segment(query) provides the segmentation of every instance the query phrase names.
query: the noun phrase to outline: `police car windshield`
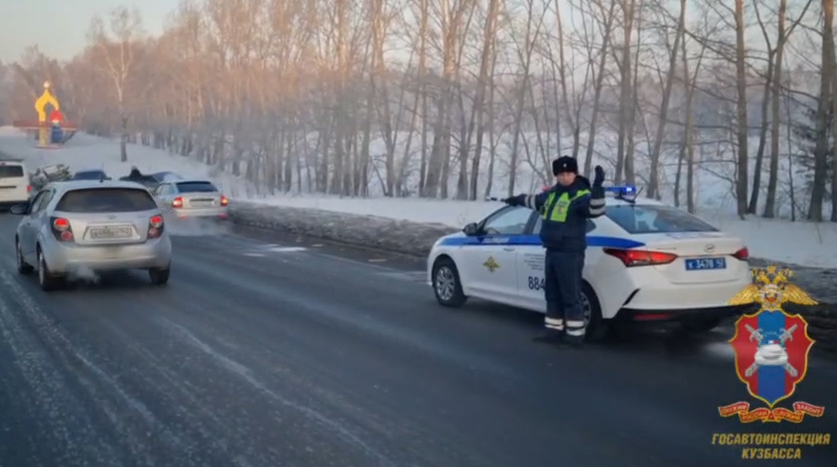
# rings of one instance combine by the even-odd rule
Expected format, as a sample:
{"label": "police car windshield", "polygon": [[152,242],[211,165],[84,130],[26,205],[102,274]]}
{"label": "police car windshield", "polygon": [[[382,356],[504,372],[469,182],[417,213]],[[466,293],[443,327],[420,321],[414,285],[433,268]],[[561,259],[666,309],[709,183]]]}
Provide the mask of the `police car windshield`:
{"label": "police car windshield", "polygon": [[633,234],[691,232],[717,232],[716,228],[685,211],[670,206],[660,205],[638,205],[620,205],[607,207],[606,216],[627,232]]}

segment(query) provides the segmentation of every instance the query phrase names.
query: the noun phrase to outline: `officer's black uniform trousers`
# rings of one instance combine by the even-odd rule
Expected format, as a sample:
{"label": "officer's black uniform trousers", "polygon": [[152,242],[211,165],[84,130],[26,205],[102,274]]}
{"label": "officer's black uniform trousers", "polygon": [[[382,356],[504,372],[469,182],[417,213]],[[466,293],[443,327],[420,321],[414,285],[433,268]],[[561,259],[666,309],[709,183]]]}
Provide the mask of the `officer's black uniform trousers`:
{"label": "officer's black uniform trousers", "polygon": [[571,341],[582,341],[585,333],[584,311],[581,300],[581,280],[584,261],[584,252],[565,252],[547,249],[545,260],[545,285],[544,289],[547,306],[545,321],[547,329],[565,333],[565,337]]}

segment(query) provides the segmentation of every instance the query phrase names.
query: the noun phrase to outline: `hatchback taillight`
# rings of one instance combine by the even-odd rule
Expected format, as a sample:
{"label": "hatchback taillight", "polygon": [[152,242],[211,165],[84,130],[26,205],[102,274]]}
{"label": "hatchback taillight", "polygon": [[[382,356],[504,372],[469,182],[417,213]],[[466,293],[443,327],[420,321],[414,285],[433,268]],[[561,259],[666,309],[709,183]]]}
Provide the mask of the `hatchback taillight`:
{"label": "hatchback taillight", "polygon": [[58,241],[68,242],[74,240],[74,237],[70,223],[66,218],[54,217],[50,217],[51,225],[53,234]]}
{"label": "hatchback taillight", "polygon": [[669,264],[676,260],[677,255],[669,253],[628,249],[604,248],[603,252],[621,260],[626,267],[632,267],[654,265],[662,265]]}
{"label": "hatchback taillight", "polygon": [[225,195],[221,195],[220,201],[220,205],[223,206],[227,206],[229,202]]}
{"label": "hatchback taillight", "polygon": [[172,202],[172,207],[175,208],[182,208],[183,206],[183,201],[182,197],[176,197]]}
{"label": "hatchback taillight", "polygon": [[162,235],[164,228],[164,218],[160,215],[154,215],[149,220],[148,233],[147,237],[151,239],[158,238]]}

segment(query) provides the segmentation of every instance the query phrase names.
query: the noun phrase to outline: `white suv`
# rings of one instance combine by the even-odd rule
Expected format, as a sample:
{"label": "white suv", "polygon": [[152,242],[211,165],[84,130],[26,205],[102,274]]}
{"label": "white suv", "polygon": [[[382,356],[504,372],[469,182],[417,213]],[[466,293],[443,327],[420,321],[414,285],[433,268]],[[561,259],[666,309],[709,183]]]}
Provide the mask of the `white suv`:
{"label": "white suv", "polygon": [[31,193],[30,177],[23,162],[18,160],[0,160],[0,205],[7,209],[13,205],[28,201]]}

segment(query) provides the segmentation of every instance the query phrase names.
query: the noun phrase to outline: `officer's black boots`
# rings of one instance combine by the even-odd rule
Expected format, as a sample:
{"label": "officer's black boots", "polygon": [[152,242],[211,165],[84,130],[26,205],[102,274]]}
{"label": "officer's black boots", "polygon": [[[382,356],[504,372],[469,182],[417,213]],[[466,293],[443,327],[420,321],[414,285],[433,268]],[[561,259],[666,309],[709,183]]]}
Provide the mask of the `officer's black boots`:
{"label": "officer's black boots", "polygon": [[539,335],[532,338],[532,342],[554,345],[563,348],[579,349],[583,347],[583,338],[578,338],[569,336],[562,332],[548,329],[546,331]]}

